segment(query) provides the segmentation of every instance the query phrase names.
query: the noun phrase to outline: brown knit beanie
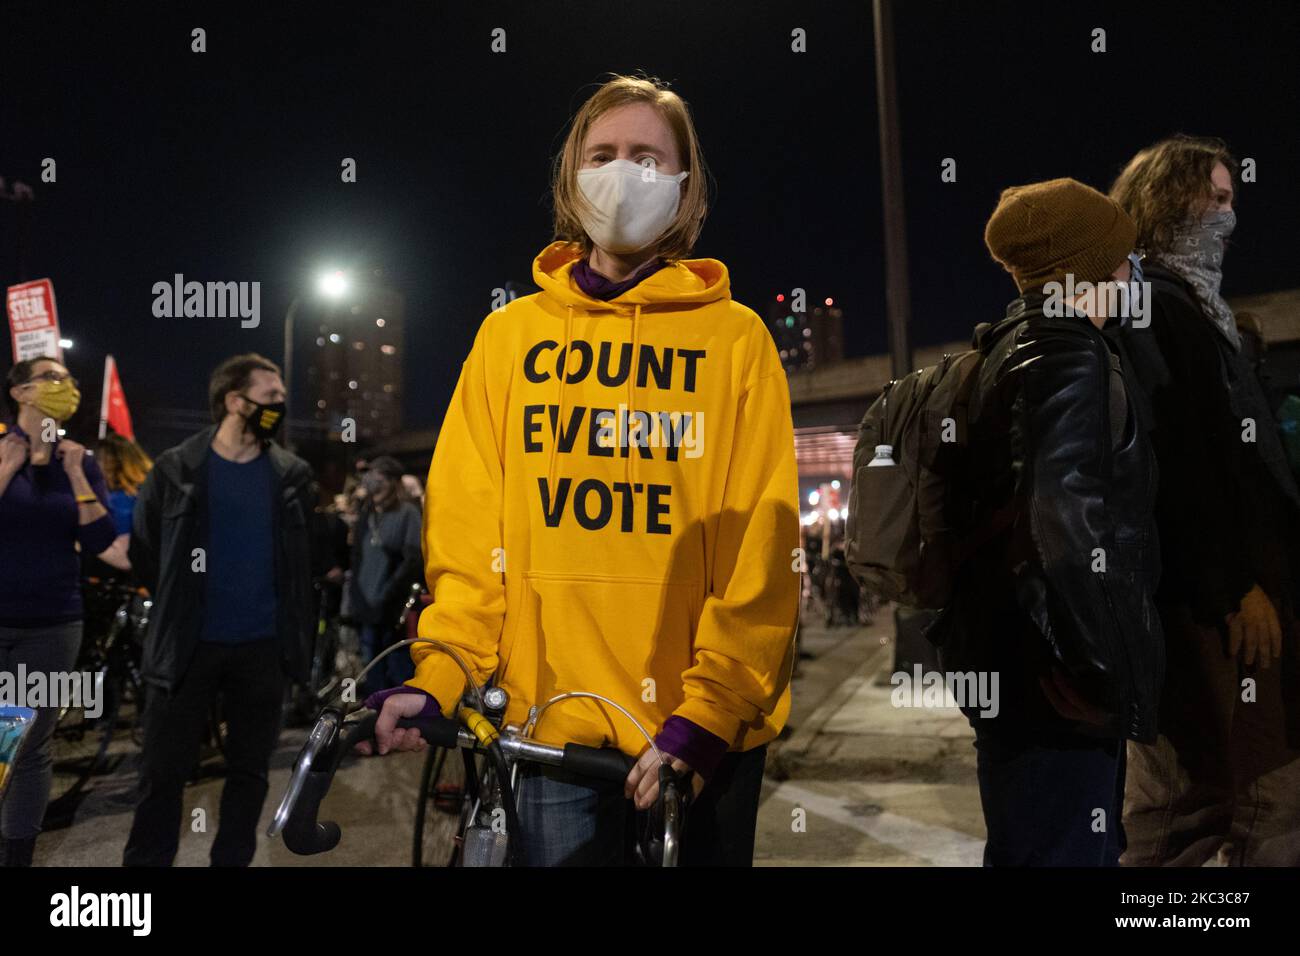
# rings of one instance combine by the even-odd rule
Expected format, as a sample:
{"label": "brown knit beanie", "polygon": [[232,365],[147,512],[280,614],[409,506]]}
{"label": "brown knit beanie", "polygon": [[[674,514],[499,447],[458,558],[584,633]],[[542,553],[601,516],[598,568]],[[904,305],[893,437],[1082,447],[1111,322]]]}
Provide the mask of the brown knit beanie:
{"label": "brown knit beanie", "polygon": [[1137,231],[1134,222],[1117,202],[1088,186],[1069,177],[1005,189],[985,229],[985,242],[994,259],[1010,272],[1021,292],[1037,290],[1049,281],[1065,282],[1066,273],[1072,273],[1076,282],[1098,282],[1107,279],[1133,250]]}

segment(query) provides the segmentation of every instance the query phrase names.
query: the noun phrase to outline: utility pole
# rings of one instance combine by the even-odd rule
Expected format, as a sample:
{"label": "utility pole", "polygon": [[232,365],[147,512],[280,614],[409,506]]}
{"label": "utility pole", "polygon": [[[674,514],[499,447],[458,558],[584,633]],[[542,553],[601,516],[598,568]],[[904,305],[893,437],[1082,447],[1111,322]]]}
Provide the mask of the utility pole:
{"label": "utility pole", "polygon": [[892,377],[896,379],[914,370],[909,334],[911,311],[901,157],[900,125],[895,74],[892,0],[873,0],[880,146],[886,268],[886,287],[888,330]]}
{"label": "utility pole", "polygon": [[295,294],[288,307],[284,322],[284,351],[282,369],[285,392],[285,405],[283,425],[284,432],[283,439],[284,447],[291,452],[296,447],[293,439],[291,425],[293,366],[293,353],[295,329],[295,319],[300,305],[301,295]]}

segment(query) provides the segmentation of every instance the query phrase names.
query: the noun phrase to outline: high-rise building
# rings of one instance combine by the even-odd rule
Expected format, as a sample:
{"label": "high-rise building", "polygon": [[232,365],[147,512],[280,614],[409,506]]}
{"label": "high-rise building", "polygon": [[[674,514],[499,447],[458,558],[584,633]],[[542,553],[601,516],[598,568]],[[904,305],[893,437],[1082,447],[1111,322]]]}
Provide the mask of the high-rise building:
{"label": "high-rise building", "polygon": [[304,418],[311,418],[315,439],[338,441],[349,418],[355,424],[354,447],[365,447],[391,437],[401,432],[402,366],[404,355],[404,296],[373,280],[358,288],[351,300],[333,309],[323,311],[311,326],[314,333],[311,343],[304,343],[311,357],[307,364],[306,406]]}
{"label": "high-rise building", "polygon": [[787,372],[817,368],[843,360],[843,312],[829,296],[810,309],[805,306],[800,312],[793,309],[790,297],[781,292],[768,302],[767,323],[775,341],[781,361]]}

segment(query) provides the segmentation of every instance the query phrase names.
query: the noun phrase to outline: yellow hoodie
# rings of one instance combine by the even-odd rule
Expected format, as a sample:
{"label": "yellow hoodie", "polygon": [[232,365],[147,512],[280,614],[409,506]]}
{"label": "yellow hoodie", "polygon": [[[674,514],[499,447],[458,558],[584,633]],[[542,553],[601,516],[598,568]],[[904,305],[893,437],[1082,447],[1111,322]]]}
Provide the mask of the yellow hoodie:
{"label": "yellow hoodie", "polygon": [[[424,559],[433,602],[420,617],[418,633],[456,646],[481,684],[492,674],[511,696],[506,722],[522,726],[530,708],[564,691],[599,692],[626,707],[652,735],[675,713],[745,751],[775,738],[786,722],[799,594],[797,485],[788,385],[771,337],[753,311],[731,300],[726,266],[713,259],[677,260],[607,303],[585,295],[570,278],[578,247],[557,242],[542,250],[532,269],[541,293],[513,300],[484,319],[442,425],[429,474],[424,525]],[[615,746],[633,756],[646,750],[646,740],[622,714],[598,701],[575,697],[550,707],[534,735],[544,742]],[[416,686],[430,692],[447,712],[463,694],[464,676],[453,660],[428,644],[415,644]]]}

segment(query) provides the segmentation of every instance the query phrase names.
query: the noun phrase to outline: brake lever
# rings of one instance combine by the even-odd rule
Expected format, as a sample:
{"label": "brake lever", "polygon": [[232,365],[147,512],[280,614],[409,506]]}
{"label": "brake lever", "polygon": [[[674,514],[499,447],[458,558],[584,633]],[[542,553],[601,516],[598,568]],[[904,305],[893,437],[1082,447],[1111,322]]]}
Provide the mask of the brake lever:
{"label": "brake lever", "polygon": [[310,775],[323,772],[331,777],[359,739],[364,739],[372,730],[377,714],[369,711],[358,720],[352,720],[338,707],[325,707],[317,718],[295,763],[287,789],[274,815],[266,834],[270,839],[279,836],[289,822]]}
{"label": "brake lever", "polygon": [[686,811],[692,791],[693,769],[679,774],[665,761],[659,767],[659,795],[654,804],[647,812],[645,828],[636,848],[642,864],[655,867],[663,866],[674,867],[678,865],[681,835]]}
{"label": "brake lever", "polygon": [[295,763],[287,789],[266,832],[270,839],[280,835],[292,815],[295,806],[301,794],[308,775],[312,772],[325,769],[331,761],[330,749],[337,739],[339,730],[343,723],[343,713],[335,708],[326,708],[317,718]]}

